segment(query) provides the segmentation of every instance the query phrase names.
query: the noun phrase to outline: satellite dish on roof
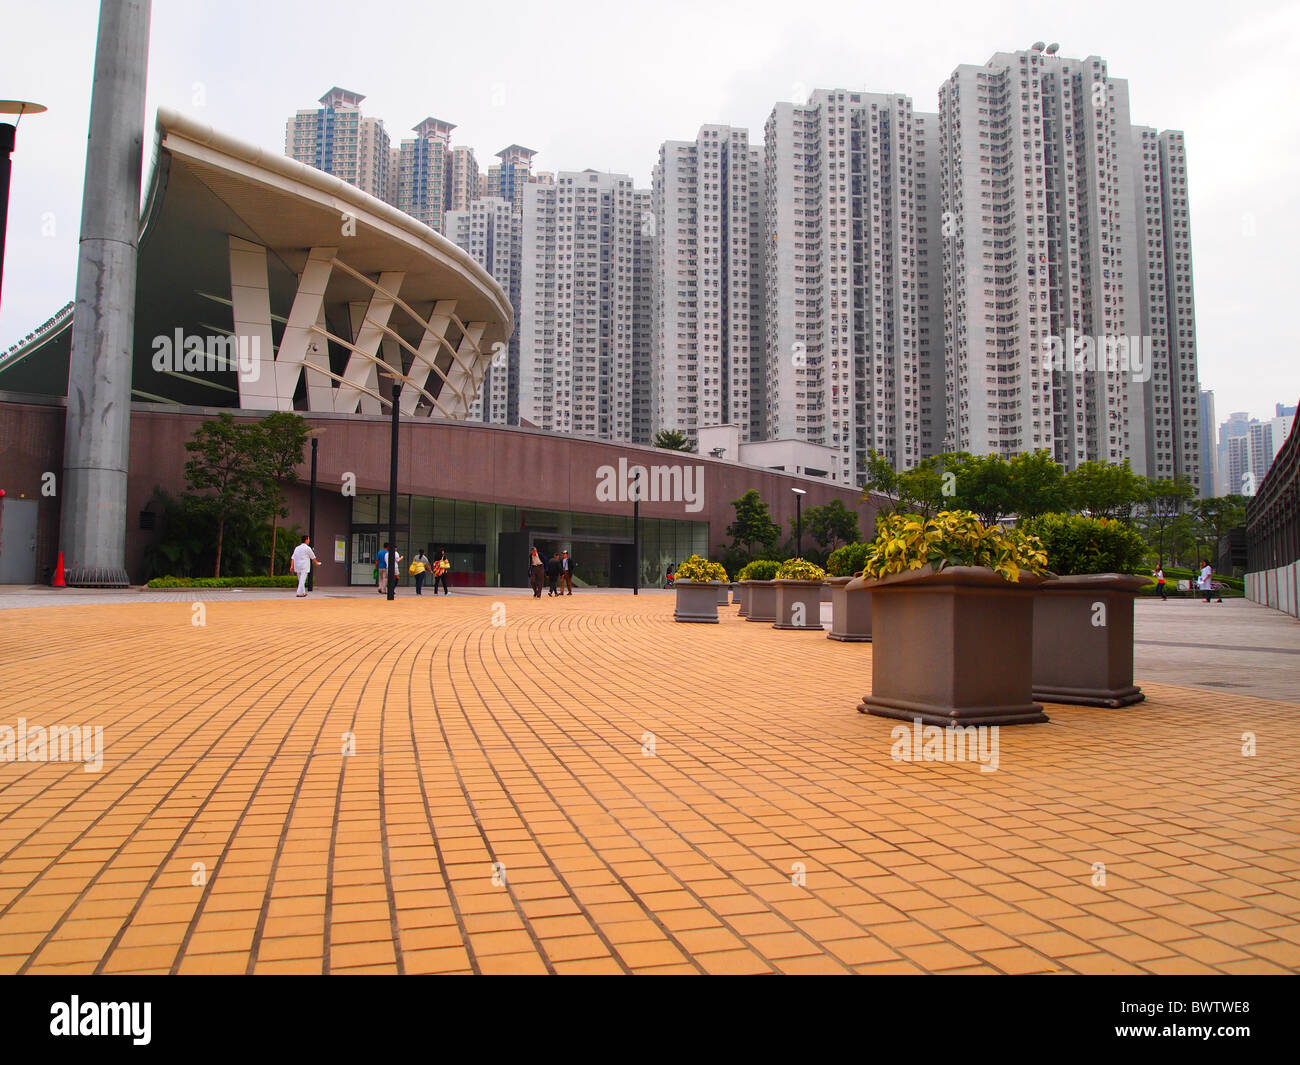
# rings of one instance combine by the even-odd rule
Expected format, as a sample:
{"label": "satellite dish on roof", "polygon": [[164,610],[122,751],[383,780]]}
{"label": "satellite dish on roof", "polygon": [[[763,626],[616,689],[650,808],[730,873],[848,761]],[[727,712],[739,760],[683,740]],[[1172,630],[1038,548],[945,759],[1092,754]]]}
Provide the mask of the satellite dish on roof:
{"label": "satellite dish on roof", "polygon": [[1044,42],[1040,41],[1036,41],[1031,47],[1031,51],[1038,52],[1042,52],[1046,46]]}
{"label": "satellite dish on roof", "polygon": [[1050,55],[1054,55],[1059,51],[1060,45],[1059,43],[1053,42],[1047,46],[1046,53]]}

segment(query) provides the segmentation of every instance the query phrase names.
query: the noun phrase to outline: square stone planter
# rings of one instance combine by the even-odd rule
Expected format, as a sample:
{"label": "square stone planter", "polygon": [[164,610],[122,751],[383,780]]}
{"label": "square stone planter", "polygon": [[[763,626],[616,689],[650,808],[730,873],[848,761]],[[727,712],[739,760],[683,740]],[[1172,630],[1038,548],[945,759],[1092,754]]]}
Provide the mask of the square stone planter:
{"label": "square stone planter", "polygon": [[830,591],[832,610],[832,627],[827,635],[829,639],[847,642],[868,642],[872,640],[872,628],[871,592],[865,589],[861,578],[843,577],[830,577],[826,583]]}
{"label": "square stone planter", "polygon": [[717,605],[722,606],[730,605],[731,591],[731,585],[727,582],[717,582]]}
{"label": "square stone planter", "polygon": [[749,597],[748,581],[737,582],[736,589],[736,595],[739,605],[738,617],[743,618],[747,616]]}
{"label": "square stone planter", "polygon": [[736,605],[741,603],[741,590],[739,584],[733,581],[730,585],[731,595],[732,593],[731,605]]}
{"label": "square stone planter", "polygon": [[824,580],[804,580],[778,579],[774,581],[776,591],[776,618],[773,627],[786,630],[822,631],[820,616],[821,597]]}
{"label": "square stone planter", "polygon": [[742,587],[748,587],[748,596],[746,602],[746,620],[750,622],[765,622],[771,624],[777,620],[776,605],[776,587],[774,581],[742,581]]}
{"label": "square stone planter", "polygon": [[1033,698],[1051,702],[1118,708],[1142,702],[1146,696],[1133,682],[1134,638],[1134,601],[1138,590],[1148,583],[1144,578],[1123,574],[1094,574],[1050,578],[1034,598]]}
{"label": "square stone planter", "polygon": [[725,588],[725,583],[718,581],[703,582],[685,581],[675,581],[674,586],[676,597],[674,620],[678,622],[718,623],[717,609],[719,597],[719,588]]}
{"label": "square stone planter", "polygon": [[935,725],[1014,725],[1049,721],[1042,707],[1032,699],[1034,600],[1043,578],[1022,572],[1020,582],[1009,582],[990,569],[979,567],[950,567],[938,572],[927,569],[862,581],[862,587],[871,593],[873,621],[872,690],[857,707],[860,712]]}

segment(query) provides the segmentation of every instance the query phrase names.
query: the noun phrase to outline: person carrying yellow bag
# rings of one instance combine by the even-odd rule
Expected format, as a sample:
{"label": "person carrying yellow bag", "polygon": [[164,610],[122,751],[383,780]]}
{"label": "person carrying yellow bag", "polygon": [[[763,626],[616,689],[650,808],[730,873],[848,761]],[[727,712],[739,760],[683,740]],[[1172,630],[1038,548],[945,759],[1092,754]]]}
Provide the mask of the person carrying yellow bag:
{"label": "person carrying yellow bag", "polygon": [[422,595],[422,588],[430,567],[429,559],[421,548],[409,568],[410,574],[415,578],[416,596]]}
{"label": "person carrying yellow bag", "polygon": [[434,592],[436,596],[440,583],[445,595],[449,595],[448,581],[446,574],[451,570],[451,562],[447,559],[445,550],[441,550],[437,560],[433,563],[434,585]]}

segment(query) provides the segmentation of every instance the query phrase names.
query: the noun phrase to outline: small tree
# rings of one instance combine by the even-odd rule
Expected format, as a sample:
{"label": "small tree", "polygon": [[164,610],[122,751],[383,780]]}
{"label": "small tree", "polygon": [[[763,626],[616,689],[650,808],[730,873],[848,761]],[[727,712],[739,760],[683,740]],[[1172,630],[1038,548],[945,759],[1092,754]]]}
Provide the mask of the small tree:
{"label": "small tree", "polygon": [[1246,498],[1238,494],[1199,500],[1193,505],[1192,513],[1198,528],[1198,540],[1204,541],[1207,550],[1202,554],[1216,563],[1219,552],[1219,546],[1231,530],[1246,523]]}
{"label": "small tree", "polygon": [[271,530],[270,575],[274,576],[278,517],[287,517],[288,509],[284,503],[283,484],[293,484],[297,482],[296,466],[302,463],[304,449],[310,430],[309,423],[293,412],[282,411],[271,414],[256,427],[261,433],[261,445],[264,450],[271,477],[267,485],[268,505],[270,509]]}
{"label": "small tree", "polygon": [[[832,549],[839,543],[851,543],[858,539],[859,531],[858,515],[846,507],[841,499],[835,498],[825,505],[811,507],[804,511],[803,518],[804,527],[823,549]],[[797,525],[792,518],[792,529],[796,529]]]}
{"label": "small tree", "polygon": [[188,485],[195,492],[212,491],[206,502],[218,525],[213,577],[220,576],[224,532],[228,520],[238,518],[252,521],[266,512],[270,471],[260,426],[236,423],[231,414],[223,412],[216,419],[203,422],[185,448],[193,457],[186,463],[185,472]]}
{"label": "small tree", "polygon": [[777,543],[781,529],[770,516],[767,504],[756,490],[750,489],[732,503],[736,513],[736,520],[726,528],[726,534],[732,538],[733,545],[744,544],[751,558],[755,544],[770,548]]}
{"label": "small tree", "polygon": [[1048,451],[1040,449],[1031,453],[1023,453],[1012,457],[1008,463],[1009,509],[1023,519],[1061,510],[1065,506],[1064,491],[1065,474],[1062,466],[1056,462]]}
{"label": "small tree", "polygon": [[1064,497],[1074,511],[1097,517],[1114,518],[1126,521],[1130,519],[1133,506],[1146,498],[1147,488],[1145,479],[1132,472],[1128,460],[1118,465],[1089,461],[1083,463],[1065,475],[1063,486]]}
{"label": "small tree", "polygon": [[653,446],[657,448],[692,453],[694,449],[686,433],[677,430],[661,429],[655,436],[653,440]]}
{"label": "small tree", "polygon": [[1182,513],[1185,504],[1192,496],[1192,487],[1180,478],[1172,481],[1165,479],[1146,481],[1144,508],[1144,519],[1149,543],[1156,548],[1158,559],[1166,559],[1166,536],[1172,524]]}
{"label": "small tree", "polygon": [[1015,510],[1009,465],[999,455],[967,456],[954,468],[958,506],[972,511],[985,526],[997,524],[1003,516],[1011,513]]}

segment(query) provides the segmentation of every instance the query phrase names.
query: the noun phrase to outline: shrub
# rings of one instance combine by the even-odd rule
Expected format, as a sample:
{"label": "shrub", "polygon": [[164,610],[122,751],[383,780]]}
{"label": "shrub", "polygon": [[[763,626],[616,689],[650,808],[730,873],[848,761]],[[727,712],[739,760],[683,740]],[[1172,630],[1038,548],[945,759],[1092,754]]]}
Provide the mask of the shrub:
{"label": "shrub", "polygon": [[775,579],[780,564],[776,560],[764,559],[757,559],[750,562],[743,567],[738,575],[738,580],[769,581]]}
{"label": "shrub", "polygon": [[1142,536],[1129,525],[1115,520],[1057,513],[1048,513],[1021,523],[1021,530],[1040,539],[1047,553],[1047,566],[1053,572],[1061,576],[1103,573],[1127,573],[1143,566],[1149,548]]}
{"label": "shrub", "polygon": [[726,571],[721,564],[709,561],[696,554],[679,564],[674,575],[675,581],[690,581],[703,582],[728,580]]}
{"label": "shrub", "polygon": [[845,545],[831,552],[826,567],[829,575],[835,577],[854,576],[862,572],[870,544],[862,542]]}
{"label": "shrub", "polygon": [[1018,581],[1021,570],[1040,574],[1046,570],[1046,556],[1040,541],[1015,529],[1005,530],[997,526],[985,526],[970,511],[944,511],[929,520],[914,514],[895,514],[878,519],[876,539],[871,543],[864,564],[864,576],[877,578],[910,570],[929,568],[938,571],[950,566],[989,567],[1009,581]]}
{"label": "shrub", "polygon": [[151,579],[146,586],[151,589],[204,588],[296,588],[298,581],[297,576],[291,574],[273,577],[261,576],[207,578],[194,578],[169,576]]}
{"label": "shrub", "polygon": [[788,559],[781,564],[776,573],[776,579],[783,580],[823,581],[826,576],[825,570],[815,564],[802,558]]}

